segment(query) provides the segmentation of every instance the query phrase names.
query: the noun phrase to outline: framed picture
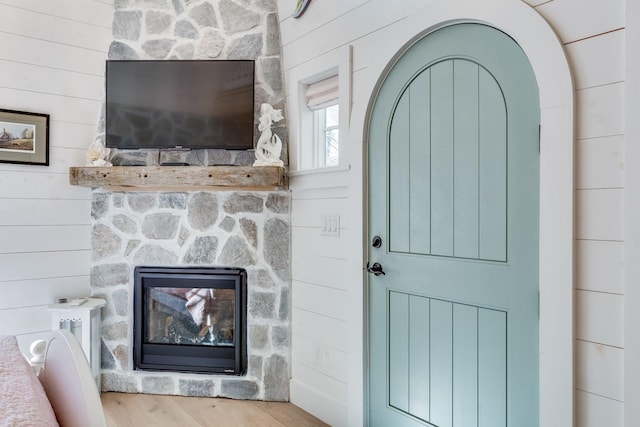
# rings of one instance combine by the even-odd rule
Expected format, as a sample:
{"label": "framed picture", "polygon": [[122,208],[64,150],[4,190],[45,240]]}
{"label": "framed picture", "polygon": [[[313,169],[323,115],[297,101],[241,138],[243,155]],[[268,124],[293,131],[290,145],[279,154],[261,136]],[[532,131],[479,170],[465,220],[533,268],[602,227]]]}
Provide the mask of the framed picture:
{"label": "framed picture", "polygon": [[49,166],[49,114],[44,114],[16,111],[12,110],[0,109],[0,162]]}

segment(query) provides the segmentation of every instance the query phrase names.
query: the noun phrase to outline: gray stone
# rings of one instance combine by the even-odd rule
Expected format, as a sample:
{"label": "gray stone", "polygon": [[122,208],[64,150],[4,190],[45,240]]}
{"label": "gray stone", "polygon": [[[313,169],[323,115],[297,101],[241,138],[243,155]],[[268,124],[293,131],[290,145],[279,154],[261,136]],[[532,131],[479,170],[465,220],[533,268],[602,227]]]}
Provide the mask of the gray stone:
{"label": "gray stone", "polygon": [[190,16],[199,26],[204,27],[216,27],[218,26],[214,8],[209,2],[205,2],[201,4],[193,7],[190,12]]}
{"label": "gray stone", "polygon": [[290,328],[283,326],[275,326],[272,328],[272,332],[271,341],[273,346],[277,348],[288,349],[290,345]]}
{"label": "gray stone", "polygon": [[248,34],[232,41],[228,47],[227,54],[229,58],[240,59],[252,59],[261,55],[263,46],[263,41],[262,34]]}
{"label": "gray stone", "polygon": [[256,0],[251,2],[257,7],[267,12],[276,12],[277,10],[277,0]]}
{"label": "gray stone", "polygon": [[115,39],[122,39],[134,41],[138,40],[140,38],[142,11],[124,11],[118,10],[114,12],[113,25],[113,35]]}
{"label": "gray stone", "polygon": [[252,356],[254,355],[248,357],[248,367],[247,376],[262,380],[262,368],[263,360],[262,356]]}
{"label": "gray stone", "polygon": [[183,13],[185,9],[184,6],[184,2],[183,4],[182,0],[172,0],[172,4],[174,8],[175,14],[177,16]]}
{"label": "gray stone", "polygon": [[146,7],[144,6],[151,8],[167,10],[169,8],[168,1],[166,0],[135,0],[136,4],[136,5]]}
{"label": "gray stone", "polygon": [[169,395],[175,393],[175,384],[173,378],[165,376],[158,377],[154,376],[142,377],[141,384],[141,389],[142,393],[155,394],[162,394]]}
{"label": "gray stone", "polygon": [[275,294],[268,292],[254,292],[249,294],[249,299],[248,303],[249,307],[249,312],[254,318],[271,319],[275,318]]}
{"label": "gray stone", "polygon": [[271,211],[277,213],[289,213],[290,207],[290,193],[269,193],[266,203],[266,207]]}
{"label": "gray stone", "polygon": [[242,237],[238,236],[232,236],[226,242],[221,252],[218,262],[224,265],[243,267],[256,264],[256,260],[254,255],[250,248]]}
{"label": "gray stone", "polygon": [[92,247],[92,258],[95,262],[116,254],[120,251],[122,244],[122,239],[107,226],[103,224],[97,224],[92,229],[91,241]]}
{"label": "gray stone", "polygon": [[175,192],[167,193],[164,192],[159,194],[159,208],[166,208],[183,210],[186,209],[187,204],[188,194],[186,193],[173,193]]}
{"label": "gray stone", "polygon": [[230,0],[221,0],[219,4],[219,9],[222,19],[223,27],[227,33],[235,33],[248,30],[257,26],[260,21],[260,15]]}
{"label": "gray stone", "polygon": [[182,378],[178,380],[178,390],[179,394],[183,396],[206,397],[210,397],[214,396],[215,384],[213,380],[209,380],[182,379]]}
{"label": "gray stone", "polygon": [[137,265],[174,265],[177,261],[177,256],[168,250],[156,245],[150,245],[148,244],[143,246],[135,253],[134,262]]}
{"label": "gray stone", "polygon": [[202,32],[204,33],[197,47],[197,58],[215,58],[220,55],[225,44],[225,38],[220,31],[215,30],[211,29],[206,29]]}
{"label": "gray stone", "polygon": [[276,13],[271,13],[267,15],[266,44],[264,54],[266,56],[277,56],[281,54],[281,44],[279,23],[278,18]]}
{"label": "gray stone", "polygon": [[166,58],[171,49],[176,42],[175,40],[164,38],[166,39],[160,39],[150,40],[143,43],[142,48],[146,54],[152,58],[157,59],[162,59]]}
{"label": "gray stone", "polygon": [[112,301],[114,310],[117,315],[122,316],[127,316],[129,308],[128,291],[124,289],[120,289],[112,292]]}
{"label": "gray stone", "polygon": [[260,67],[262,72],[262,76],[264,80],[271,88],[275,93],[281,93],[283,88],[283,80],[281,68],[281,62],[279,58],[265,58],[260,60]]}
{"label": "gray stone", "polygon": [[117,345],[113,350],[113,354],[121,369],[123,370],[127,370],[129,366],[128,347],[124,345]]}
{"label": "gray stone", "polygon": [[102,379],[101,383],[102,387],[102,391],[108,391],[128,393],[136,393],[140,391],[135,378],[131,373],[127,374],[112,372],[106,372],[102,374]]}
{"label": "gray stone", "polygon": [[252,220],[244,218],[241,218],[239,222],[240,222],[240,227],[244,234],[246,239],[253,248],[257,248],[258,237],[257,232],[257,227],[256,223]]}
{"label": "gray stone", "polygon": [[130,234],[135,234],[137,231],[137,223],[126,215],[124,214],[119,214],[114,216],[112,221],[113,225],[119,230],[125,233]]}
{"label": "gray stone", "polygon": [[284,356],[278,354],[274,354],[265,360],[264,369],[264,374],[263,378],[264,382],[264,400],[269,401],[289,401],[289,374],[288,363]]}
{"label": "gray stone", "polygon": [[118,41],[113,41],[110,45],[107,57],[113,60],[134,60],[139,59],[139,55],[136,51],[126,44]]}
{"label": "gray stone", "polygon": [[107,193],[103,193],[93,192],[92,194],[91,215],[91,219],[96,220],[101,219],[107,213],[109,209],[109,203],[110,195]]}
{"label": "gray stone", "polygon": [[125,256],[129,256],[132,252],[140,246],[141,242],[141,241],[137,239],[133,239],[128,242],[126,247],[125,250]]}
{"label": "gray stone", "polygon": [[290,308],[290,293],[289,288],[282,288],[280,295],[280,300],[278,312],[278,318],[281,320],[288,320],[291,309]]}
{"label": "gray stone", "polygon": [[129,193],[127,196],[127,201],[130,208],[135,212],[139,213],[143,213],[155,207],[157,200],[157,196],[152,193]]}
{"label": "gray stone", "polygon": [[188,220],[191,227],[197,230],[206,230],[214,225],[218,216],[218,202],[215,196],[209,193],[201,192],[194,195],[188,203]]}
{"label": "gray stone", "polygon": [[177,235],[181,217],[170,213],[161,212],[163,213],[156,213],[145,216],[142,225],[142,233],[147,239],[162,240],[173,239]]}
{"label": "gray stone", "polygon": [[114,3],[114,9],[117,10],[123,9],[129,7],[129,4],[130,6],[132,0],[115,0]]}
{"label": "gray stone", "polygon": [[220,396],[237,399],[246,400],[256,399],[258,397],[259,389],[258,384],[253,381],[243,380],[232,380],[223,379],[221,382],[221,387]]}
{"label": "gray stone", "polygon": [[127,338],[129,327],[127,322],[118,322],[113,324],[103,324],[102,327],[101,335],[105,340],[110,341],[116,341],[121,340]]}
{"label": "gray stone", "polygon": [[268,343],[268,326],[264,325],[255,325],[249,325],[248,330],[249,339],[248,340],[249,350],[262,350],[266,348]]}
{"label": "gray stone", "polygon": [[235,225],[235,219],[229,216],[226,216],[221,222],[219,226],[222,229],[228,232],[232,231]]}
{"label": "gray stone", "polygon": [[171,24],[172,18],[170,14],[164,12],[160,12],[152,10],[146,13],[145,19],[145,23],[146,29],[148,34],[160,34],[166,31]]}
{"label": "gray stone", "polygon": [[196,238],[194,243],[189,247],[184,257],[183,262],[185,264],[213,264],[215,261],[217,253],[218,239],[214,236],[201,236]]}
{"label": "gray stone", "polygon": [[102,339],[101,342],[101,369],[116,369],[116,363],[113,355],[106,345]]}
{"label": "gray stone", "polygon": [[230,197],[224,204],[224,211],[230,214],[233,214],[241,212],[258,213],[263,211],[264,200],[261,198],[251,194],[233,193]]}
{"label": "gray stone", "polygon": [[112,203],[114,208],[122,208],[124,204],[124,194],[122,193],[112,193]]}
{"label": "gray stone", "polygon": [[207,163],[209,166],[222,165],[228,165],[232,164],[232,158],[231,154],[228,150],[220,149],[212,149],[210,150],[206,150],[207,156]]}
{"label": "gray stone", "polygon": [[275,284],[269,272],[263,269],[255,270],[250,269],[248,272],[248,283],[253,287],[258,287],[270,290],[274,289]]}
{"label": "gray stone", "polygon": [[256,159],[254,150],[246,150],[242,151],[239,151],[236,155],[234,164],[240,166],[249,166],[253,165],[253,164]]}
{"label": "gray stone", "polygon": [[290,276],[290,228],[288,223],[278,218],[273,218],[266,221],[264,229],[264,260],[268,263],[279,278],[283,280],[289,280]]}
{"label": "gray stone", "polygon": [[135,151],[137,152],[127,153],[117,152],[112,155],[111,161],[114,166],[143,166],[147,165],[147,161],[148,157],[146,153],[142,151]]}
{"label": "gray stone", "polygon": [[189,43],[190,44],[182,44],[176,47],[174,50],[178,55],[180,59],[187,60],[193,59],[194,55],[194,47],[193,45]]}
{"label": "gray stone", "polygon": [[131,277],[129,266],[123,263],[118,263],[116,264],[105,264],[93,266],[91,272],[91,286],[101,288],[99,287],[116,286],[114,285],[128,284]]}
{"label": "gray stone", "polygon": [[183,20],[176,22],[174,33],[177,37],[185,38],[190,39],[194,39],[198,38],[199,34],[198,30],[188,21]]}
{"label": "gray stone", "polygon": [[184,227],[181,227],[180,232],[178,238],[178,244],[181,248],[189,238],[190,237],[190,233],[188,229]]}

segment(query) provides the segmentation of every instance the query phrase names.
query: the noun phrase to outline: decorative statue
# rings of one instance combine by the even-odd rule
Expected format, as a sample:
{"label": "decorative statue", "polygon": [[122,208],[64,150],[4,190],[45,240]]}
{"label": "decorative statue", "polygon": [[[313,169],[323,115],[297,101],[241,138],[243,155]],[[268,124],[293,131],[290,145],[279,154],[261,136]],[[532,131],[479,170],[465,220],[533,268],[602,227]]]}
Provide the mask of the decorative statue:
{"label": "decorative statue", "polygon": [[96,139],[89,147],[86,153],[87,161],[87,166],[112,166],[112,164],[106,160],[110,152],[110,149],[106,148],[104,144],[100,141]]}
{"label": "decorative statue", "polygon": [[283,166],[283,162],[280,158],[282,149],[282,143],[279,137],[270,130],[273,123],[282,120],[283,116],[281,110],[275,109],[269,104],[263,102],[260,109],[261,117],[260,115],[258,129],[262,132],[257,143],[255,154],[256,159],[253,166]]}

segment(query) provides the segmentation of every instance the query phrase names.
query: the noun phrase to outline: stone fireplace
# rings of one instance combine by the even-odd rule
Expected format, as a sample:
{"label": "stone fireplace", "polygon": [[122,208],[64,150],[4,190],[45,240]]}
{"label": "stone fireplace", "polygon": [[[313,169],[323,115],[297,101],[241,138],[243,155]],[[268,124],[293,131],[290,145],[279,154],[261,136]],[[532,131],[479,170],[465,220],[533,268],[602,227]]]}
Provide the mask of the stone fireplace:
{"label": "stone fireplace", "polygon": [[[290,194],[286,191],[113,191],[95,188],[92,192],[92,260],[91,287],[93,296],[104,298],[107,302],[102,319],[102,391],[135,392],[192,396],[218,396],[242,399],[289,400],[288,383],[290,363]],[[136,266],[219,266],[245,269],[247,274],[247,367],[245,375],[237,376],[145,370],[135,370],[133,364],[133,300],[134,270]]]}

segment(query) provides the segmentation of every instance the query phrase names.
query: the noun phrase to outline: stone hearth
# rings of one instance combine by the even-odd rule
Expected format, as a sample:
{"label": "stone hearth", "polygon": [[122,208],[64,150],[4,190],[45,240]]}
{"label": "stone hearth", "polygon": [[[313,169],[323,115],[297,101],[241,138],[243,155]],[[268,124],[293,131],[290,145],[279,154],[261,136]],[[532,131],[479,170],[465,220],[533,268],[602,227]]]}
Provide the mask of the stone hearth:
{"label": "stone hearth", "polygon": [[[290,344],[290,195],[287,191],[260,192],[224,191],[163,192],[113,192],[96,188],[92,193],[92,264],[91,283],[92,295],[106,300],[102,321],[102,391],[136,392],[193,396],[218,396],[242,399],[257,399],[283,401],[289,398]],[[133,270],[136,265],[208,265],[242,267],[248,271],[248,370],[246,376],[234,376],[135,371],[132,366]]]}

